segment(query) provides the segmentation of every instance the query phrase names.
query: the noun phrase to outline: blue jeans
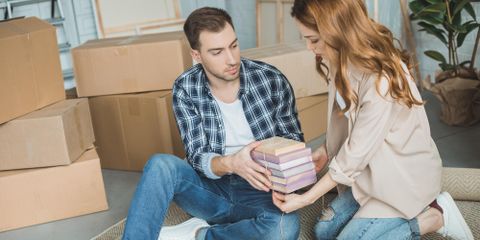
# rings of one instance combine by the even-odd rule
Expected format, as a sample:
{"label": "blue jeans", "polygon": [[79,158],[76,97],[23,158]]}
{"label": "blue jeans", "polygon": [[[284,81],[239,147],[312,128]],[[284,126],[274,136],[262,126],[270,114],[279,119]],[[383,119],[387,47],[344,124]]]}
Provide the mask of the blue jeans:
{"label": "blue jeans", "polygon": [[148,239],[157,240],[162,225],[170,203],[174,201],[178,206],[191,215],[205,220],[211,225],[205,233],[205,239],[285,239],[297,239],[299,234],[299,219],[297,214],[283,214],[272,202],[271,193],[259,191],[250,186],[248,182],[236,175],[227,175],[217,180],[200,177],[197,173],[187,162],[172,155],[158,154],[151,157],[144,169],[142,177],[138,185],[129,210],[123,239],[127,240]]}
{"label": "blue jeans", "polygon": [[327,209],[324,210],[315,227],[315,234],[317,239],[333,239],[348,240],[365,239],[363,240],[380,239],[396,240],[405,239],[420,239],[420,232],[417,219],[408,220],[401,218],[352,218],[360,207],[353,196],[351,188],[342,193],[334,199]]}

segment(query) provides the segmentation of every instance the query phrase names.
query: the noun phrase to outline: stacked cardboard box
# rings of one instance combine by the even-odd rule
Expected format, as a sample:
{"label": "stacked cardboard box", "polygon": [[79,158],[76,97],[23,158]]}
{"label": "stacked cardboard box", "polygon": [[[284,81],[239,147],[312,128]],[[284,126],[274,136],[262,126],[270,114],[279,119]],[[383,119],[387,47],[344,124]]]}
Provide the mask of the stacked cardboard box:
{"label": "stacked cardboard box", "polygon": [[294,91],[295,97],[299,98],[321,94],[328,91],[326,82],[324,81],[316,70],[316,63],[315,56],[311,51],[307,49],[303,41],[299,42],[284,44],[279,44],[271,46],[247,49],[241,52],[242,56],[246,58],[265,62],[274,66],[284,74],[289,81]]}
{"label": "stacked cardboard box", "polygon": [[72,53],[77,91],[79,97],[141,92],[163,90],[171,89],[175,80],[183,71],[192,66],[192,61],[187,43],[183,32],[175,32],[171,33],[165,33],[95,40],[91,40],[80,46],[72,49]]}
{"label": "stacked cardboard box", "polygon": [[316,63],[315,56],[308,50],[303,41],[248,49],[241,52],[243,57],[268,63],[280,70],[286,77],[289,81],[293,89],[296,98],[297,108],[302,129],[305,135],[305,141],[310,141],[320,136],[326,132],[327,112],[327,97],[326,93],[328,90],[326,82],[316,70]]}
{"label": "stacked cardboard box", "polygon": [[0,23],[0,70],[3,74],[0,80],[0,210],[0,231],[8,230],[108,209],[98,156],[92,147],[94,140],[93,128],[87,99],[65,100],[65,94],[54,27],[38,18],[25,18]]}
{"label": "stacked cardboard box", "polygon": [[113,169],[141,171],[151,155],[157,153],[164,153],[173,154],[183,158],[185,155],[183,145],[177,129],[176,123],[173,115],[171,91],[158,91],[147,93],[115,95],[90,98],[90,105],[92,112],[93,123],[96,139],[96,143],[102,163],[102,167]]}
{"label": "stacked cardboard box", "polygon": [[0,188],[2,192],[0,200],[0,232],[37,224],[83,215],[108,209],[103,180],[98,156],[95,149],[90,149],[81,155],[76,161],[69,165],[65,166],[52,167],[24,170],[4,171],[0,172]]}
{"label": "stacked cardboard box", "polygon": [[174,32],[127,37],[93,40],[88,42],[72,50],[77,91],[79,97],[88,96],[91,110],[96,140],[95,144],[100,156],[102,167],[112,169],[141,171],[151,155],[157,153],[168,153],[182,157],[186,156],[173,115],[171,89],[176,78],[192,65],[188,44],[183,32]]}
{"label": "stacked cardboard box", "polygon": [[88,99],[73,99],[59,102],[28,114],[0,125],[0,170],[7,170],[31,168],[45,167],[63,165],[69,165],[81,156],[87,149],[93,145],[94,140],[94,136],[88,103]]}
{"label": "stacked cardboard box", "polygon": [[252,159],[272,172],[271,180],[273,184],[273,190],[285,193],[290,193],[297,190],[312,184],[316,182],[316,175],[311,156],[311,148],[306,148],[304,143],[280,137],[273,137],[262,141],[262,144],[251,153]]}
{"label": "stacked cardboard box", "polygon": [[0,23],[0,82],[0,124],[8,121],[25,114],[48,105],[65,99],[63,82],[56,38],[56,31],[54,26],[33,17],[24,19],[8,21]]}
{"label": "stacked cardboard box", "polygon": [[327,118],[328,98],[327,94],[318,95],[312,96],[296,99],[296,104],[298,111],[298,116],[304,136],[305,141],[308,142],[320,136],[326,132],[327,126]]}

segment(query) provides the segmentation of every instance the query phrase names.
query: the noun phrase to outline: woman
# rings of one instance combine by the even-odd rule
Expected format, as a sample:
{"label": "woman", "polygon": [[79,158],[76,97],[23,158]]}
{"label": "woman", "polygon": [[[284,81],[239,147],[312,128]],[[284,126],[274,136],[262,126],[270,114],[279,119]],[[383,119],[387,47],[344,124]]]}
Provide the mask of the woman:
{"label": "woman", "polygon": [[412,63],[406,53],[395,48],[392,33],[385,27],[368,18],[366,8],[362,0],[295,0],[291,14],[307,42],[308,48],[316,54],[318,72],[328,80],[329,88],[328,128],[326,145],[315,151],[313,160],[330,159],[329,170],[308,192],[301,195],[294,194],[284,195],[273,193],[273,201],[283,212],[290,212],[312,203],[336,186],[342,186],[339,195],[322,214],[315,228],[317,239],[419,239],[422,234],[436,231],[457,239],[474,239],[471,232],[449,194],[440,192],[442,166],[438,151],[430,135],[429,126],[421,97],[409,72]]}

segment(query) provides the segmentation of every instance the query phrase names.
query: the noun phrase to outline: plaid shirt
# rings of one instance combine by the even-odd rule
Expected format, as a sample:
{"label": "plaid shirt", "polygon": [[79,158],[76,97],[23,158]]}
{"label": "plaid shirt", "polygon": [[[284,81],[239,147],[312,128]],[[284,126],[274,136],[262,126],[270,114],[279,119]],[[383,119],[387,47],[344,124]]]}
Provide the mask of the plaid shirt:
{"label": "plaid shirt", "polygon": [[[197,64],[178,77],[173,88],[173,107],[176,119],[186,152],[186,160],[202,175],[214,179],[220,178],[211,171],[211,162],[214,157],[224,155],[225,149],[225,130],[220,109],[209,88],[208,80],[201,64]],[[274,67],[265,63],[242,58],[240,70],[240,88],[238,97],[242,103],[245,116],[256,140],[261,140],[275,136],[280,136],[300,141],[304,141],[297,115],[293,90],[285,76]]]}

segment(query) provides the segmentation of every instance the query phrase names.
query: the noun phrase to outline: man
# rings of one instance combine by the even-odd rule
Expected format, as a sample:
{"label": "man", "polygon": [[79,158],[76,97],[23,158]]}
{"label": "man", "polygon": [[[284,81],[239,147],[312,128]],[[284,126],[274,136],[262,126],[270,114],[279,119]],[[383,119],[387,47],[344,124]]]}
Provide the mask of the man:
{"label": "man", "polygon": [[[147,164],[130,207],[123,239],[157,239],[160,233],[160,239],[297,239],[299,232],[299,221],[296,213],[284,214],[273,204],[270,191],[271,183],[268,178],[271,173],[253,161],[250,156],[251,150],[258,146],[260,140],[275,136],[281,136],[303,142],[303,137],[297,117],[294,94],[286,78],[275,68],[264,63],[240,58],[239,45],[230,16],[224,10],[213,8],[201,8],[193,12],[186,20],[184,30],[192,49],[192,57],[199,63],[181,75],[176,81],[173,88],[173,108],[187,154],[186,161],[170,155],[159,154],[152,157]],[[174,227],[166,227],[160,232],[169,204],[172,200],[185,211],[196,218]]]}

